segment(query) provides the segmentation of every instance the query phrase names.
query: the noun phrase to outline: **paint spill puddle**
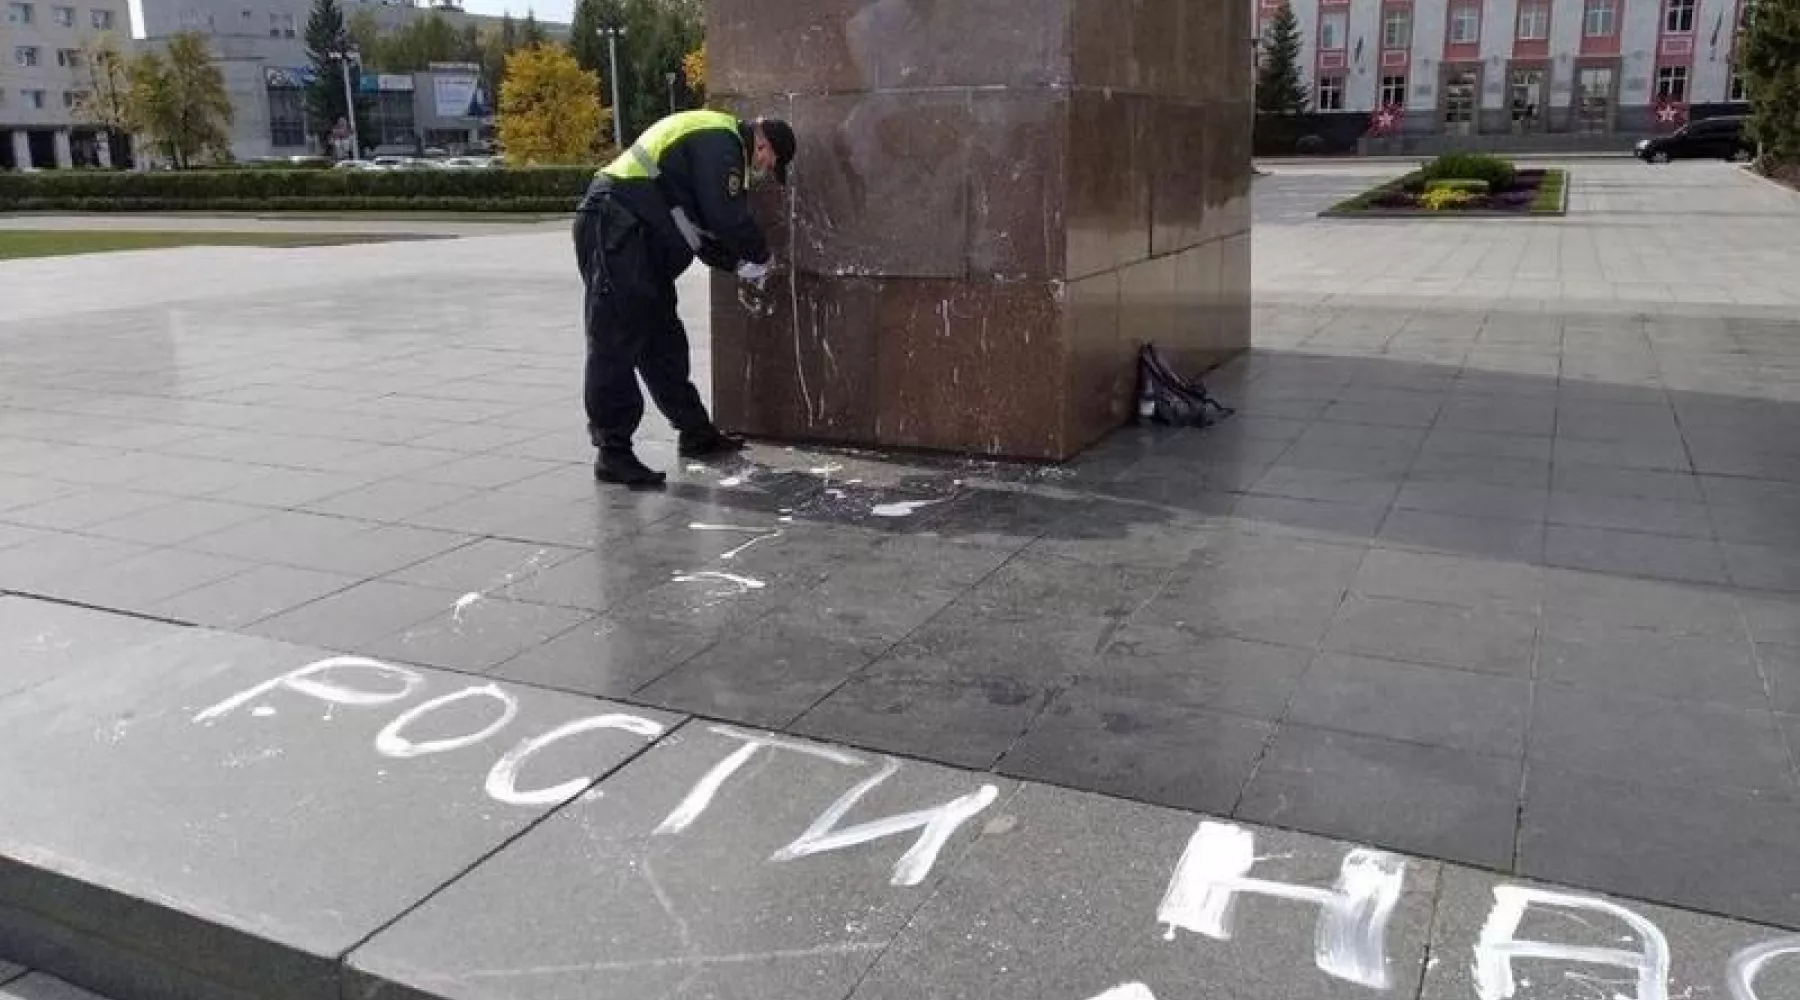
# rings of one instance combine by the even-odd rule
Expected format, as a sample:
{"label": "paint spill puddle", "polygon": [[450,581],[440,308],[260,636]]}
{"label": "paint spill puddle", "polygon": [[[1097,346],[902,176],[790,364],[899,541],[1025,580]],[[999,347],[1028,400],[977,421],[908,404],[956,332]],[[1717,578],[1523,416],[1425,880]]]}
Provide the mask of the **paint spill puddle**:
{"label": "paint spill puddle", "polygon": [[688,573],[678,573],[672,577],[674,582],[691,583],[727,583],[739,588],[739,593],[762,589],[767,585],[764,581],[742,575],[717,571],[699,571]]}
{"label": "paint spill puddle", "polygon": [[876,517],[897,518],[911,516],[922,508],[944,502],[940,499],[932,500],[905,501],[877,504],[871,509],[871,513]]}

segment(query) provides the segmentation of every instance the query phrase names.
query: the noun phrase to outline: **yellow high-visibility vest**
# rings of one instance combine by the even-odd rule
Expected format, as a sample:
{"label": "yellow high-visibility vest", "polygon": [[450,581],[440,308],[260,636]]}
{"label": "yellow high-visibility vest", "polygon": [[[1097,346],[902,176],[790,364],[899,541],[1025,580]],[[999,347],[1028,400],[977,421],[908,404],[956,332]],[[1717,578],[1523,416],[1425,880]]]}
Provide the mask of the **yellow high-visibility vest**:
{"label": "yellow high-visibility vest", "polygon": [[643,133],[632,146],[600,171],[617,180],[655,179],[661,175],[660,162],[667,149],[679,140],[696,132],[712,129],[726,129],[737,135],[740,121],[732,114],[701,109],[681,112],[665,117]]}

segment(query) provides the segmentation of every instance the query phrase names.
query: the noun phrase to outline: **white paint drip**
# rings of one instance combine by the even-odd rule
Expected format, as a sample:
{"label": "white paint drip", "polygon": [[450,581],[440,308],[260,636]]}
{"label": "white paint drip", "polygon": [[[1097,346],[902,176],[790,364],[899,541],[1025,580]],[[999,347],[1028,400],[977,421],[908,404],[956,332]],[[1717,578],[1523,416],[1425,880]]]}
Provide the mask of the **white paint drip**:
{"label": "white paint drip", "polygon": [[824,465],[813,467],[808,469],[808,473],[816,476],[829,477],[834,474],[843,470],[844,467],[840,464],[834,463],[829,463]]}
{"label": "white paint drip", "polygon": [[927,506],[943,502],[942,500],[923,500],[921,501],[904,501],[880,504],[874,506],[871,511],[874,516],[892,518],[906,517]]}
{"label": "white paint drip", "polygon": [[922,828],[919,838],[894,866],[890,884],[906,887],[918,885],[926,878],[943,846],[958,828],[997,800],[998,788],[991,784],[942,805],[872,821],[842,829],[836,827],[861,799],[900,770],[899,761],[888,758],[879,772],[844,794],[792,843],[772,854],[770,861],[783,862],[873,841]]}
{"label": "white paint drip", "polygon": [[479,592],[470,592],[461,596],[454,604],[453,608],[452,621],[460,623],[465,610],[483,600],[484,595]]}
{"label": "white paint drip", "polygon": [[1093,998],[1093,1000],[1156,1000],[1153,993],[1143,983],[1128,983],[1107,991]]}
{"label": "white paint drip", "polygon": [[782,532],[778,530],[752,539],[733,549],[721,555],[719,559],[728,561],[733,559],[739,554],[760,543],[780,536]]}
{"label": "white paint drip", "polygon": [[[1508,1000],[1517,994],[1514,961],[1523,958],[1591,965],[1610,965],[1630,971],[1636,979],[1636,996],[1621,996],[1620,1000],[1666,1000],[1669,971],[1668,943],[1660,930],[1641,915],[1605,899],[1505,885],[1494,887],[1495,904],[1483,926],[1475,946],[1474,974],[1476,994],[1483,1000]],[[1516,934],[1529,906],[1588,910],[1605,914],[1627,924],[1641,939],[1641,952],[1517,939]]]}
{"label": "white paint drip", "polygon": [[1727,968],[1727,980],[1732,1000],[1758,1000],[1754,984],[1763,967],[1774,958],[1785,955],[1800,954],[1800,936],[1790,936],[1751,946],[1739,951],[1729,962]]}
{"label": "white paint drip", "polygon": [[747,482],[753,475],[752,470],[746,470],[742,472],[720,480],[719,486],[729,488],[740,486]]}
{"label": "white paint drip", "polygon": [[761,589],[767,586],[765,582],[754,578],[720,571],[698,571],[689,573],[678,573],[673,578],[674,582],[690,583],[716,581],[734,584],[739,588],[738,593]]}
{"label": "white paint drip", "polygon": [[251,713],[254,717],[264,718],[273,716],[277,714],[277,710],[271,706],[263,705],[253,709]]}
{"label": "white paint drip", "polygon": [[764,527],[693,522],[688,525],[689,529],[699,531],[730,532],[759,533],[771,530]]}
{"label": "white paint drip", "polygon": [[[362,706],[375,706],[405,699],[425,682],[421,675],[409,669],[357,656],[339,656],[320,660],[251,687],[196,714],[193,722],[210,722],[278,688],[285,688],[328,703]],[[348,688],[314,677],[339,669],[363,669],[398,678],[402,684],[401,691],[371,692]]]}
{"label": "white paint drip", "polygon": [[1314,956],[1316,966],[1328,975],[1374,989],[1386,990],[1392,985],[1385,947],[1385,930],[1403,888],[1405,863],[1399,856],[1366,849],[1352,850],[1342,861],[1336,885],[1332,889],[1278,882],[1248,877],[1256,862],[1252,831],[1230,824],[1202,822],[1186,847],[1158,910],[1158,920],[1168,925],[1167,937],[1172,940],[1178,927],[1220,941],[1231,941],[1233,916],[1239,897],[1248,894],[1315,904],[1322,910],[1315,929]]}

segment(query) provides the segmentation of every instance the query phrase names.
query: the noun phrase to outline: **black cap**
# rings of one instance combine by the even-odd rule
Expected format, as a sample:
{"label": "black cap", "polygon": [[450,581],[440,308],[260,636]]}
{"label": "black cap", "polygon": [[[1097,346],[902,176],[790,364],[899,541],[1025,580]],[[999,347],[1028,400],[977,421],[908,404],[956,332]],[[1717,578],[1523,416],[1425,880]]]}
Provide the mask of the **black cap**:
{"label": "black cap", "polygon": [[776,179],[785,186],[788,181],[788,168],[797,151],[797,140],[792,128],[782,119],[764,117],[756,120],[754,124],[769,143],[777,158],[775,173]]}

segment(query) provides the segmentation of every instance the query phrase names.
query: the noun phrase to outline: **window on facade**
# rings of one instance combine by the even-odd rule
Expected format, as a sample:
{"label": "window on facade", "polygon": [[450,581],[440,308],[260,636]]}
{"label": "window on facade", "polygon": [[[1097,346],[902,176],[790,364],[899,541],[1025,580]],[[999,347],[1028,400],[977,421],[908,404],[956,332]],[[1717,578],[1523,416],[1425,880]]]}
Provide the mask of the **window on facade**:
{"label": "window on facade", "polygon": [[1345,48],[1347,31],[1347,12],[1333,12],[1324,14],[1320,19],[1319,40],[1319,48],[1324,51],[1339,51]]}
{"label": "window on facade", "polygon": [[1689,70],[1687,66],[1664,66],[1658,68],[1656,80],[1656,95],[1659,99],[1674,102],[1686,102],[1688,91]]}
{"label": "window on facade", "polygon": [[70,7],[57,6],[52,8],[53,14],[53,23],[58,27],[68,28],[74,26],[75,12],[74,8]]}
{"label": "window on facade", "polygon": [[114,13],[110,10],[92,10],[91,15],[91,24],[94,29],[106,31],[113,29],[115,22]]}
{"label": "window on facade", "polygon": [[270,144],[277,148],[293,148],[306,146],[305,113],[305,91],[300,89],[271,87],[267,90],[270,113]]}
{"label": "window on facade", "polygon": [[1450,14],[1450,42],[1454,44],[1474,44],[1480,41],[1480,8],[1472,5],[1454,7]]}
{"label": "window on facade", "polygon": [[1740,103],[1749,101],[1747,82],[1741,71],[1734,68],[1731,74],[1728,96],[1730,102]]}
{"label": "window on facade", "polygon": [[1545,40],[1549,39],[1550,23],[1550,6],[1546,0],[1528,0],[1519,7],[1517,38],[1523,40]]}
{"label": "window on facade", "polygon": [[1665,15],[1665,31],[1669,33],[1690,33],[1694,31],[1697,0],[1668,0]]}
{"label": "window on facade", "polygon": [[1584,34],[1588,37],[1610,37],[1616,33],[1617,23],[1617,0],[1585,0],[1584,17]]}
{"label": "window on facade", "polygon": [[1393,105],[1404,106],[1407,99],[1407,78],[1403,75],[1387,75],[1381,79],[1380,98],[1382,105]]}
{"label": "window on facade", "polygon": [[1345,79],[1340,76],[1321,77],[1318,87],[1317,107],[1319,111],[1344,111],[1345,91]]}
{"label": "window on facade", "polygon": [[1411,23],[1410,10],[1403,8],[1390,8],[1385,11],[1383,21],[1383,47],[1387,49],[1404,49],[1410,47],[1411,37]]}
{"label": "window on facade", "polygon": [[75,91],[64,91],[62,94],[63,105],[65,109],[72,109],[86,100],[89,94],[85,91],[77,90]]}
{"label": "window on facade", "polygon": [[17,25],[31,25],[34,21],[34,8],[31,3],[13,2],[8,5],[8,22]]}
{"label": "window on facade", "polygon": [[41,110],[46,106],[46,92],[40,89],[27,89],[20,92],[25,106],[29,108]]}
{"label": "window on facade", "polygon": [[57,62],[60,67],[69,68],[79,68],[82,64],[82,52],[77,49],[59,49],[57,53]]}
{"label": "window on facade", "polygon": [[33,46],[17,46],[14,51],[16,64],[21,67],[35,67],[39,65],[39,50]]}

